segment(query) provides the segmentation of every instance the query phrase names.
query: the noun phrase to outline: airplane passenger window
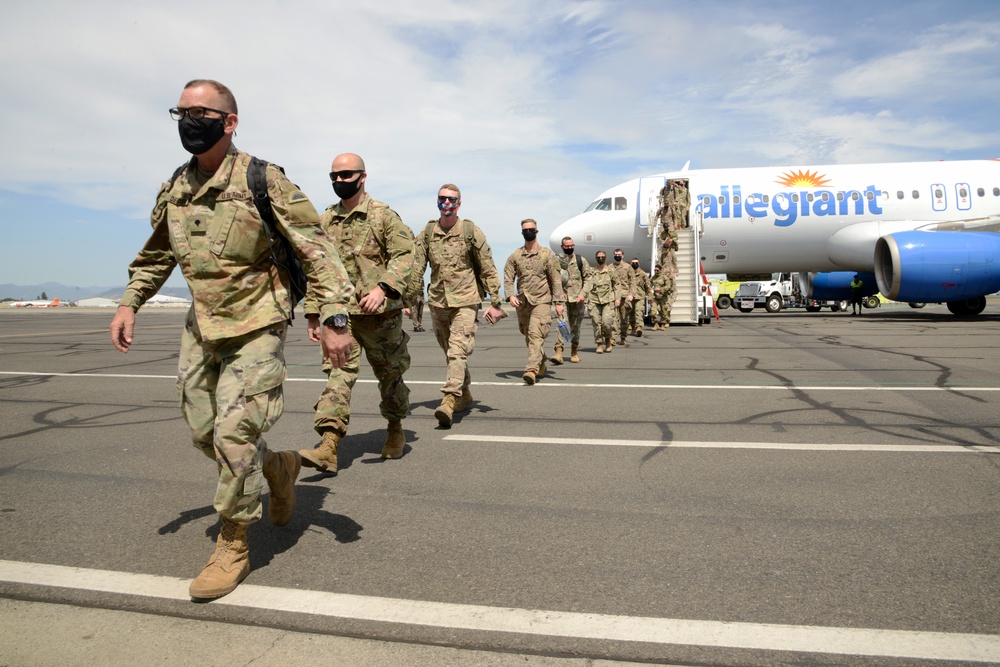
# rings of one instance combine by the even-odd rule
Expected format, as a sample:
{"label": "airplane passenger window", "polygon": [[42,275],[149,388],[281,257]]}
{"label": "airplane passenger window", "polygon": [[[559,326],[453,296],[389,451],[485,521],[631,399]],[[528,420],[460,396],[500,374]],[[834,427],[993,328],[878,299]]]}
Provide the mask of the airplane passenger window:
{"label": "airplane passenger window", "polygon": [[735,205],[740,203],[740,196],[738,195],[734,195],[733,198],[733,204]]}
{"label": "airplane passenger window", "polygon": [[985,196],[985,192],[983,188],[981,188],[981,187],[977,189],[977,194],[980,198],[981,197]]}
{"label": "airplane passenger window", "polygon": [[711,202],[710,197],[708,196],[704,196],[702,202],[703,206],[709,206]]}
{"label": "airplane passenger window", "polygon": [[1000,196],[1000,188],[994,186],[993,191],[994,196]]}
{"label": "airplane passenger window", "polygon": [[919,192],[918,190],[914,190],[912,193],[913,200],[914,199],[919,199]]}
{"label": "airplane passenger window", "polygon": [[765,194],[765,195],[762,196],[762,201],[764,204],[768,204],[769,202],[769,196]]}
{"label": "airplane passenger window", "polygon": [[855,191],[851,193],[851,197],[853,201],[858,201],[860,197],[859,192]]}
{"label": "airplane passenger window", "polygon": [[943,192],[939,189],[935,189],[934,192],[934,196],[939,199],[943,197]]}
{"label": "airplane passenger window", "polygon": [[968,196],[968,192],[965,188],[961,188],[959,192],[960,197],[964,198]]}
{"label": "airplane passenger window", "polygon": [[725,205],[726,201],[726,197],[722,195],[720,195],[718,199],[718,202],[720,206]]}
{"label": "airplane passenger window", "polygon": [[843,192],[842,191],[837,193],[837,200],[840,201],[844,201],[845,197]]}
{"label": "airplane passenger window", "polygon": [[902,191],[897,191],[897,199],[903,199],[904,197],[904,192]]}
{"label": "airplane passenger window", "polygon": [[874,193],[870,191],[866,193],[866,196],[867,200],[872,201],[874,200]]}
{"label": "airplane passenger window", "polygon": [[627,199],[624,197],[615,197],[615,210],[627,210]]}
{"label": "airplane passenger window", "polygon": [[814,201],[814,197],[812,193],[808,193],[807,196],[807,200],[808,202],[812,202]]}
{"label": "airplane passenger window", "polygon": [[798,193],[793,193],[791,196],[791,200],[796,203],[798,203],[799,199],[799,197]]}
{"label": "airplane passenger window", "polygon": [[830,198],[830,193],[826,192],[822,192],[822,199],[824,202],[828,202]]}

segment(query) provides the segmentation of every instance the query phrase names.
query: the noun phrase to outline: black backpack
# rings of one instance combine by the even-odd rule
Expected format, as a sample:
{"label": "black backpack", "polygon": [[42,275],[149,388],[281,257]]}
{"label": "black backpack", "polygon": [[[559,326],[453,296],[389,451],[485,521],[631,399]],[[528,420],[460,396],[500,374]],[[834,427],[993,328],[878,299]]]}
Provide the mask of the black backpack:
{"label": "black backpack", "polygon": [[[294,319],[294,307],[304,298],[307,287],[307,278],[303,267],[291,244],[285,236],[279,232],[275,221],[267,187],[266,174],[267,162],[256,157],[252,157],[247,173],[247,185],[252,194],[254,203],[264,223],[263,228],[268,240],[272,263],[286,271],[290,279],[290,294],[292,301],[292,312],[291,319]],[[170,183],[171,187],[188,165],[184,164],[175,171]],[[283,168],[275,165],[283,174]],[[275,244],[275,235],[278,240]]]}

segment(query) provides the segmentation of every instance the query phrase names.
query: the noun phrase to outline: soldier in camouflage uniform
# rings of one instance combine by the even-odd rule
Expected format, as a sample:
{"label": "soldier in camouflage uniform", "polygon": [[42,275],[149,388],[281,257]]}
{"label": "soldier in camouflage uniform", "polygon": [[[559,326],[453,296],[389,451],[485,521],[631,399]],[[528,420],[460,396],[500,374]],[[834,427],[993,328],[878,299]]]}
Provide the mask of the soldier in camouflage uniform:
{"label": "soldier in camouflage uniform", "polygon": [[633,280],[635,300],[632,305],[630,333],[638,337],[642,336],[646,301],[650,294],[650,281],[649,277],[640,267],[640,263],[638,258],[632,258],[630,262],[633,272]]}
{"label": "soldier in camouflage uniform", "polygon": [[[246,528],[262,516],[260,496],[265,480],[270,488],[269,518],[275,526],[291,520],[295,502],[294,484],[301,464],[296,452],[271,452],[261,435],[274,425],[283,410],[282,385],[286,373],[283,352],[287,323],[293,312],[288,269],[273,262],[270,242],[246,179],[252,156],[235,149],[231,139],[238,123],[236,102],[230,90],[214,80],[189,81],[171,115],[177,121],[183,147],[195,157],[161,188],[151,215],[152,234],[129,268],[130,279],[110,328],[112,343],[124,353],[132,344],[136,311],[160,289],[176,265],[180,266],[193,298],[180,347],[178,381],[182,412],[192,432],[193,445],[216,464],[219,476],[214,504],[222,519],[215,552],[188,590],[194,599],[216,598],[231,591],[250,573]],[[336,251],[319,224],[318,214],[308,198],[275,167],[266,168],[266,185],[278,233],[288,239],[305,267],[310,286],[323,317],[345,316],[353,291]],[[352,344],[347,332],[325,327],[321,339],[324,354],[336,368],[347,362]]]}
{"label": "soldier in camouflage uniform", "polygon": [[428,263],[432,266],[427,298],[436,338],[446,356],[448,369],[446,382],[441,388],[443,399],[435,414],[440,426],[451,427],[454,412],[467,409],[473,400],[470,388],[471,376],[468,370],[468,358],[474,350],[477,313],[486,294],[490,296],[491,305],[485,314],[488,318],[498,320],[505,316],[500,306],[500,282],[489,245],[482,231],[470,220],[459,219],[458,213],[461,203],[460,189],[452,184],[446,184],[438,190],[437,205],[441,214],[438,220],[430,220],[416,239],[413,269],[406,294],[406,301],[412,304]]}
{"label": "soldier in camouflage uniform", "polygon": [[[523,377],[526,384],[532,385],[546,373],[544,342],[551,327],[551,307],[554,302],[558,318],[563,316],[565,297],[557,261],[552,251],[537,242],[537,223],[532,218],[521,221],[521,233],[525,240],[524,245],[513,252],[506,261],[504,272],[504,291],[508,301],[517,311],[519,330],[524,336],[528,349],[528,358]],[[515,279],[518,285],[515,293]]]}
{"label": "soldier in camouflage uniform", "polygon": [[[572,238],[568,236],[562,239],[561,244],[564,255],[558,258],[561,270],[567,278],[564,287],[567,296],[566,309],[566,315],[567,323],[571,333],[571,354],[570,361],[576,363],[580,361],[578,353],[581,326],[586,307],[585,298],[590,289],[589,277],[591,272],[591,268],[587,260],[575,254],[575,244]],[[554,365],[559,365],[563,363],[563,354],[564,344],[561,336],[556,336],[555,345],[555,353],[551,360]]]}
{"label": "soldier in camouflage uniform", "polygon": [[617,316],[617,309],[620,303],[620,290],[616,271],[606,264],[607,256],[605,251],[601,250],[595,254],[596,266],[590,276],[590,287],[587,293],[587,300],[590,316],[593,322],[596,353],[610,353],[613,346],[612,342],[614,335],[614,322]]}
{"label": "soldier in camouflage uniform", "polygon": [[614,251],[614,264],[610,267],[616,274],[619,290],[619,304],[617,308],[617,313],[615,329],[615,335],[612,339],[612,345],[616,344],[614,339],[620,337],[619,345],[627,346],[626,336],[628,332],[632,314],[632,305],[635,298],[634,272],[629,264],[623,262],[623,250],[619,248]]}
{"label": "soldier in camouflage uniform", "polygon": [[[380,456],[384,459],[401,458],[406,440],[401,425],[409,410],[409,391],[402,378],[411,363],[407,345],[409,338],[402,328],[402,295],[409,281],[413,262],[413,233],[389,206],[370,197],[365,190],[367,174],[361,156],[347,153],[333,159],[330,176],[334,190],[340,201],[326,209],[319,222],[334,243],[355,289],[349,305],[348,329],[355,345],[348,363],[336,370],[325,362],[322,370],[328,374],[327,384],[316,404],[315,429],[323,439],[317,448],[299,451],[304,465],[326,472],[337,473],[337,446],[346,433],[350,418],[351,394],[359,373],[362,348],[378,381],[381,398],[380,411],[388,423],[386,440]],[[317,340],[320,328],[318,304],[308,295],[304,306],[311,339]]]}
{"label": "soldier in camouflage uniform", "polygon": [[652,291],[652,310],[653,330],[663,330],[669,327],[670,317],[674,295],[675,285],[674,274],[658,265],[651,283]]}

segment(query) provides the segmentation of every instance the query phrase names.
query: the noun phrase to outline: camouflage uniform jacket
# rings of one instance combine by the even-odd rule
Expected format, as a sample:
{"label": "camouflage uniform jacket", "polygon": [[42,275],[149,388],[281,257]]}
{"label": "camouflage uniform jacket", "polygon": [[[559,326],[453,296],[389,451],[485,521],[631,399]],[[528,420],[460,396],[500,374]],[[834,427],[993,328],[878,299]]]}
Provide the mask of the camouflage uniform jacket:
{"label": "camouflage uniform jacket", "polygon": [[604,269],[596,268],[592,271],[590,276],[591,286],[587,294],[587,299],[588,303],[597,304],[604,304],[613,303],[620,298],[620,294],[618,282],[618,274],[610,266]]}
{"label": "camouflage uniform jacket", "polygon": [[615,273],[618,280],[619,296],[623,301],[628,295],[636,296],[634,281],[634,273],[631,265],[623,261],[619,263],[613,263],[608,267]]}
{"label": "camouflage uniform jacket", "polygon": [[660,298],[674,291],[674,277],[669,271],[661,270],[661,272],[655,275],[651,281],[652,293],[651,295],[653,299]]}
{"label": "camouflage uniform jacket", "polygon": [[[516,293],[520,300],[532,305],[551,303],[564,303],[566,299],[557,261],[553,252],[544,246],[540,246],[533,252],[527,252],[523,246],[516,249],[506,261],[504,272],[504,292],[508,299]],[[513,291],[517,280],[517,292]]]}
{"label": "camouflage uniform jacket", "polygon": [[592,270],[586,259],[580,257],[581,262],[581,266],[577,265],[577,256],[575,253],[571,256],[562,255],[558,257],[560,268],[568,273],[569,279],[565,286],[566,297],[569,302],[575,302],[581,293],[585,295],[590,292],[590,277]]}
{"label": "camouflage uniform jacket", "polygon": [[[176,264],[180,266],[192,294],[194,312],[203,339],[213,341],[243,335],[291,317],[290,281],[286,271],[273,264],[266,233],[247,184],[247,170],[252,157],[232,146],[218,169],[204,184],[197,183],[195,158],[172,184],[168,181],[161,186],[151,217],[152,234],[129,268],[130,280],[120,303],[138,310],[165,282]],[[318,214],[309,199],[272,164],[266,170],[267,186],[277,226],[296,251],[308,277],[309,285],[324,318],[346,312],[353,290],[346,271],[332,243],[319,224]]]}
{"label": "camouflage uniform jacket", "polygon": [[633,294],[637,299],[641,300],[651,296],[651,286],[649,276],[640,268],[636,269],[633,269],[633,284],[635,287]]}
{"label": "camouflage uniform jacket", "polygon": [[[500,306],[500,280],[492,256],[492,252],[483,232],[471,221],[461,220],[445,231],[435,219],[427,223],[434,226],[429,234],[421,233],[416,238],[413,268],[405,296],[406,303],[416,303],[416,295],[428,263],[432,267],[426,302],[429,306],[443,308],[481,305],[484,295],[480,293],[479,283],[490,297],[492,305]],[[472,234],[471,244],[466,237],[466,225],[471,226]],[[473,260],[481,271],[477,281]]]}
{"label": "camouflage uniform jacket", "polygon": [[[366,195],[354,209],[345,212],[341,202],[328,207],[320,217],[321,226],[333,241],[354,287],[354,293],[347,310],[352,315],[362,314],[356,302],[381,284],[387,296],[377,313],[389,312],[403,308],[402,295],[409,281],[413,262],[414,238],[411,230],[389,206]],[[319,314],[319,309],[312,295],[308,293],[304,308],[306,315]]]}

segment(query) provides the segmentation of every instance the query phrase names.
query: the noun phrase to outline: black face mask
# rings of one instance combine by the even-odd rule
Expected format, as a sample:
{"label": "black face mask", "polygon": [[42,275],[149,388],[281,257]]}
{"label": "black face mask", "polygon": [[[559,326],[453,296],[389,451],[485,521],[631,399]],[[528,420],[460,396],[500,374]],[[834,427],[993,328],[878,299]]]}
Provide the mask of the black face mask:
{"label": "black face mask", "polygon": [[522,229],[521,233],[525,240],[530,242],[536,239],[537,233],[537,229]]}
{"label": "black face mask", "polygon": [[614,259],[616,262],[620,262],[623,258],[623,255],[616,255],[615,254]]}
{"label": "black face mask", "polygon": [[563,248],[563,252],[568,256],[573,254],[575,248]]}
{"label": "black face mask", "polygon": [[353,181],[334,181],[332,186],[335,193],[341,200],[347,200],[353,197],[360,190],[362,177],[360,175]]}
{"label": "black face mask", "polygon": [[634,269],[638,269],[639,267],[639,263],[637,262],[633,262],[635,263],[631,263],[631,265]]}
{"label": "black face mask", "polygon": [[604,265],[606,261],[606,257],[597,257],[596,260],[597,264],[602,265]]}
{"label": "black face mask", "polygon": [[211,118],[205,117],[198,119],[194,119],[187,115],[178,122],[179,135],[184,149],[195,155],[200,155],[211,149],[225,134],[224,118]]}

